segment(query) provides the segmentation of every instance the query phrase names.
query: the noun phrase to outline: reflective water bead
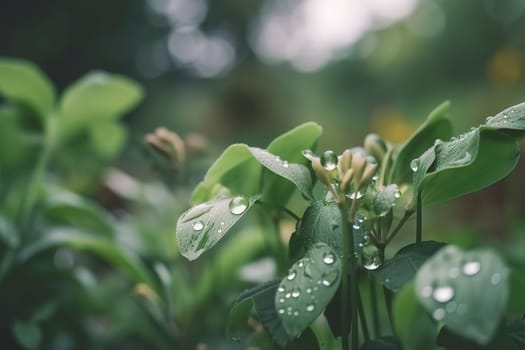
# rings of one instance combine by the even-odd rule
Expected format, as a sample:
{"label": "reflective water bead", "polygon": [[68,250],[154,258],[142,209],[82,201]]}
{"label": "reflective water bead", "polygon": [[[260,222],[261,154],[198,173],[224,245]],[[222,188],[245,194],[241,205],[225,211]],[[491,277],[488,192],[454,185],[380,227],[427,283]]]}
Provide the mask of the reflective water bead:
{"label": "reflective water bead", "polygon": [[279,292],[284,292],[285,290],[285,288],[281,286],[279,286],[278,289]]}
{"label": "reflective water bead", "polygon": [[300,291],[296,289],[297,290],[293,290],[291,294],[292,297],[294,298],[298,298],[300,295]]}
{"label": "reflective water bead", "polygon": [[338,160],[336,153],[330,150],[328,150],[322,153],[320,160],[321,164],[326,170],[330,171],[336,169]]}
{"label": "reflective water bead", "polygon": [[235,196],[237,197],[232,198],[229,204],[229,209],[231,213],[235,215],[239,215],[245,212],[248,207],[248,201],[245,197],[239,196]]}
{"label": "reflective water bead", "polygon": [[293,281],[296,276],[296,272],[294,271],[292,271],[288,274],[287,279],[291,281],[292,279]]}
{"label": "reflective water bead", "polygon": [[435,320],[439,321],[443,319],[445,317],[446,313],[444,309],[442,308],[437,308],[432,314],[432,316]]}
{"label": "reflective water bead", "polygon": [[443,286],[435,289],[433,293],[433,298],[438,302],[447,302],[451,300],[454,296],[455,293],[453,288],[449,286]]}
{"label": "reflective water bead", "polygon": [[204,227],[204,223],[201,221],[197,221],[195,222],[194,222],[192,226],[193,230],[197,231],[201,231]]}
{"label": "reflective water bead", "polygon": [[302,155],[309,160],[312,160],[313,156],[314,158],[314,154],[311,149],[307,149],[302,151]]}
{"label": "reflective water bead", "polygon": [[289,166],[289,165],[288,161],[283,161],[282,165],[284,168],[288,168]]}
{"label": "reflective water bead", "polygon": [[480,270],[481,266],[480,262],[476,261],[470,261],[472,262],[468,262],[463,265],[462,270],[465,275],[470,276],[476,275]]}
{"label": "reflective water bead", "polygon": [[373,244],[369,244],[363,248],[362,253],[362,259],[363,267],[368,270],[372,271],[378,269],[383,263],[381,254],[378,248]]}
{"label": "reflective water bead", "polygon": [[323,262],[328,265],[330,265],[334,263],[335,259],[334,255],[331,253],[327,253],[323,258]]}
{"label": "reflective water bead", "polygon": [[311,312],[315,310],[315,306],[314,304],[310,304],[306,306],[306,310],[309,312]]}
{"label": "reflective water bead", "polygon": [[411,160],[410,167],[413,172],[414,172],[418,171],[419,167],[420,161],[418,158]]}
{"label": "reflective water bead", "polygon": [[284,314],[286,312],[285,309],[279,309],[278,312],[280,314]]}

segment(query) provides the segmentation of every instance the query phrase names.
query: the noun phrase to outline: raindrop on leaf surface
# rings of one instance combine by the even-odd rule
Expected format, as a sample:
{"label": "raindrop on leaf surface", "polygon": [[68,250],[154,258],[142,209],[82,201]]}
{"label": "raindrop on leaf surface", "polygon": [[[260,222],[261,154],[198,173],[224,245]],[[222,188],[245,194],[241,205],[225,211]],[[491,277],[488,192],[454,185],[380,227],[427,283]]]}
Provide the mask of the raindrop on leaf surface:
{"label": "raindrop on leaf surface", "polygon": [[287,279],[291,281],[292,280],[294,280],[296,276],[296,272],[294,271],[293,271],[289,273],[287,277]]}
{"label": "raindrop on leaf surface", "polygon": [[480,262],[474,261],[470,261],[472,262],[468,262],[463,265],[462,270],[465,275],[470,276],[476,275],[480,270],[481,266]]}
{"label": "raindrop on leaf surface", "polygon": [[442,308],[438,308],[432,313],[432,317],[436,320],[438,321],[442,320],[445,316],[446,313],[444,309]]}
{"label": "raindrop on leaf surface", "polygon": [[306,310],[309,312],[311,312],[315,310],[315,306],[314,304],[310,304],[306,306]]}
{"label": "raindrop on leaf surface", "polygon": [[195,222],[194,222],[192,226],[193,230],[197,231],[201,231],[204,227],[204,225],[202,221],[197,221]]}
{"label": "raindrop on leaf surface", "polygon": [[371,271],[378,269],[383,263],[381,255],[379,249],[373,244],[369,244],[363,248],[362,253],[362,259],[363,267],[368,270]]}
{"label": "raindrop on leaf surface", "polygon": [[307,149],[302,151],[302,155],[309,160],[313,160],[312,159],[314,156],[313,152],[309,149]]}
{"label": "raindrop on leaf surface", "polygon": [[337,156],[334,151],[328,150],[321,155],[320,161],[323,168],[329,171],[336,169],[338,160],[337,161]]}
{"label": "raindrop on leaf surface", "polygon": [[328,265],[330,265],[334,263],[335,262],[335,258],[333,254],[329,253],[327,253],[323,258],[323,262]]}
{"label": "raindrop on leaf surface", "polygon": [[433,293],[433,298],[438,302],[447,302],[451,300],[454,296],[454,290],[452,287],[448,286],[443,286],[435,289]]}
{"label": "raindrop on leaf surface", "polygon": [[229,204],[229,209],[231,213],[235,215],[239,215],[245,212],[248,207],[248,200],[245,198],[241,196],[237,196],[233,198],[232,198]]}
{"label": "raindrop on leaf surface", "polygon": [[416,158],[411,161],[410,166],[411,170],[414,172],[418,171],[419,167],[419,163],[420,163],[419,159]]}

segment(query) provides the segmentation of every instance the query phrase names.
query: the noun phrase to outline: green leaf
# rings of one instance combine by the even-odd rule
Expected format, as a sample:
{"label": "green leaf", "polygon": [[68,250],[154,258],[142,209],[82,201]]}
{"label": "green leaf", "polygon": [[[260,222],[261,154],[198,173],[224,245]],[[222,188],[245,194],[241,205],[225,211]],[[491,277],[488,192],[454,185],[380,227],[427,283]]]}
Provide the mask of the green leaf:
{"label": "green leaf", "polygon": [[391,336],[384,336],[377,339],[371,340],[363,344],[360,350],[401,350],[401,349],[395,337]]}
{"label": "green leaf", "polygon": [[26,261],[35,255],[45,250],[59,246],[67,246],[80,251],[87,251],[99,256],[108,261],[120,269],[136,282],[141,282],[152,285],[152,279],[142,262],[135,254],[130,251],[120,248],[117,242],[98,236],[75,229],[53,229],[42,234],[42,239],[24,247],[20,252],[17,258],[22,263]]}
{"label": "green leaf", "polygon": [[435,349],[435,341],[437,334],[436,327],[432,320],[421,305],[417,301],[414,283],[408,283],[403,288],[395,297],[393,305],[393,321],[396,334],[400,341],[404,350],[408,350]]}
{"label": "green leaf", "polygon": [[487,123],[446,142],[439,142],[427,150],[422,158],[429,159],[434,158],[430,167],[427,160],[419,159],[421,166],[416,170],[413,183],[414,192],[422,190],[422,203],[427,204],[441,202],[484,188],[496,182],[506,176],[516,166],[519,156],[519,150],[516,139],[525,135],[525,103],[504,110],[494,117],[487,118]]}
{"label": "green leaf", "polygon": [[3,178],[10,176],[8,174],[13,173],[20,168],[20,167],[29,155],[35,151],[29,149],[22,130],[18,124],[19,112],[15,107],[7,105],[0,105],[0,170],[1,168]]}
{"label": "green leaf", "polygon": [[127,128],[116,122],[100,122],[90,127],[89,130],[92,146],[96,153],[107,159],[113,158],[122,148],[126,142],[127,134]]}
{"label": "green leaf", "polygon": [[411,244],[400,249],[393,258],[385,262],[379,269],[375,271],[375,275],[385,287],[395,292],[401,291],[405,284],[412,280],[423,263],[437,251],[446,245],[443,243],[432,241],[425,241],[420,243]]}
{"label": "green leaf", "polygon": [[254,287],[240,294],[233,303],[228,317],[227,326],[227,334],[233,341],[240,341],[241,337],[247,332],[245,328],[252,304],[255,305],[255,310],[260,321],[274,342],[283,348],[291,339],[283,327],[281,320],[277,314],[274,302],[275,296],[280,280],[273,280]]}
{"label": "green leaf", "polygon": [[[271,153],[277,156],[291,164],[292,163],[303,165],[307,165],[310,161],[302,155],[302,151],[308,149],[315,149],[318,140],[322,132],[322,126],[312,122],[308,122],[298,126],[274,139],[268,146],[267,150]],[[295,189],[290,183],[277,177],[265,180],[262,199],[267,202],[275,203],[281,205],[285,205],[293,193]],[[306,191],[310,194],[309,190]]]}
{"label": "green leaf", "polygon": [[42,118],[48,117],[55,103],[55,91],[53,85],[46,75],[36,66],[28,61],[18,59],[0,58],[0,94],[11,100],[22,103],[28,106]]}
{"label": "green leaf", "polygon": [[181,254],[190,260],[194,260],[217,243],[244,214],[246,214],[258,198],[258,196],[247,198],[240,196],[221,198],[199,204],[191,208],[182,214],[177,221],[176,230],[176,238]]}
{"label": "green leaf", "polygon": [[60,101],[60,122],[59,127],[61,136],[71,136],[71,134],[89,125],[93,125],[100,122],[105,122],[119,118],[137,105],[142,98],[143,94],[141,87],[136,83],[128,78],[99,71],[89,73],[74,83],[66,89]]}
{"label": "green leaf", "polygon": [[81,227],[98,233],[108,237],[113,237],[114,230],[105,213],[100,207],[84,198],[68,191],[53,188],[49,192],[44,201],[42,210],[42,214],[48,219],[57,224],[65,224],[77,227]]}
{"label": "green leaf", "polygon": [[35,349],[39,346],[42,337],[42,333],[40,329],[37,324],[30,322],[15,322],[13,326],[13,332],[18,342],[26,349]]}
{"label": "green leaf", "polygon": [[525,299],[523,296],[525,289],[525,275],[520,271],[516,270],[512,270],[509,277],[509,290],[510,292],[509,297],[509,301],[507,307],[507,311],[511,313],[517,314],[525,312]]}
{"label": "green leaf", "polygon": [[[252,147],[250,150],[254,157],[258,161],[267,169],[273,173],[293,183],[307,198],[312,199],[312,181],[310,172],[306,166],[300,164],[290,163],[286,160],[281,160],[281,158],[262,149]],[[277,189],[272,186],[276,183],[274,179],[269,180],[268,182],[267,177],[263,176],[263,182],[267,199],[268,197],[274,203],[279,193]],[[286,204],[287,198],[285,202],[280,204]]]}
{"label": "green leaf", "polygon": [[320,350],[319,342],[311,328],[306,328],[299,336],[299,337],[293,340],[286,346],[285,350],[302,350],[306,349],[311,350]]}
{"label": "green leaf", "polygon": [[17,230],[11,221],[4,217],[5,216],[0,215],[0,240],[6,243],[8,247],[12,248],[16,248],[20,243],[20,239],[19,234]]}
{"label": "green leaf", "polygon": [[494,253],[489,250],[482,249],[465,252],[454,246],[446,246],[440,250],[419,269],[415,281],[417,298],[434,319],[442,323],[455,333],[481,344],[487,344],[494,335],[502,318],[507,303],[509,292],[507,281],[508,271],[501,259]]}
{"label": "green leaf", "polygon": [[336,252],[325,243],[315,243],[307,252],[305,257],[296,262],[289,270],[288,274],[281,282],[275,296],[275,303],[277,307],[277,311],[289,336],[294,337],[298,335],[312,323],[324,310],[338,289],[341,276],[341,262]]}
{"label": "green leaf", "polygon": [[452,135],[452,128],[450,120],[445,117],[450,107],[450,101],[445,101],[437,107],[430,113],[425,122],[407,141],[396,149],[394,157],[394,162],[389,182],[399,184],[412,182],[412,173],[410,168],[410,164],[412,160],[418,157],[433,144],[435,139],[449,139]]}

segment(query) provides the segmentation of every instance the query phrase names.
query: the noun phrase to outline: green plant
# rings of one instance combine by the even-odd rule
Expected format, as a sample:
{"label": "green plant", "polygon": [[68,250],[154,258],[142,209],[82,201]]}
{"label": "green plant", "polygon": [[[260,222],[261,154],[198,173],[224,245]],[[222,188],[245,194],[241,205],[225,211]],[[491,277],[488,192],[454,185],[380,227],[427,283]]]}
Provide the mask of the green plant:
{"label": "green plant", "polygon": [[[242,218],[255,211],[264,230],[268,249],[274,255],[280,277],[243,292],[233,303],[228,322],[228,334],[237,342],[246,334],[253,335],[244,341],[272,348],[246,325],[253,312],[274,343],[285,348],[332,349],[431,349],[439,346],[449,349],[522,349],[525,345],[524,303],[518,293],[523,292],[524,272],[489,248],[465,250],[453,245],[423,240],[422,219],[424,206],[445,201],[487,187],[507,175],[516,165],[519,155],[517,140],[525,135],[525,103],[508,108],[465,133],[453,138],[451,124],[447,116],[449,103],[444,103],[431,112],[424,124],[402,145],[393,145],[373,134],[367,136],[362,147],[352,147],[340,155],[328,150],[317,156],[312,152],[321,133],[320,125],[306,123],[277,138],[265,150],[241,144],[232,145],[217,159],[193,193],[193,207],[180,216],[176,227],[177,241],[182,255],[193,261],[212,247]],[[414,243],[401,248],[392,258],[385,260],[385,251],[412,215],[416,216]],[[280,239],[278,227],[282,214],[297,220],[295,231],[287,243]],[[291,199],[305,209],[301,218],[287,207]],[[384,295],[384,308],[379,297],[381,287]],[[295,189],[302,195],[293,197]]]}

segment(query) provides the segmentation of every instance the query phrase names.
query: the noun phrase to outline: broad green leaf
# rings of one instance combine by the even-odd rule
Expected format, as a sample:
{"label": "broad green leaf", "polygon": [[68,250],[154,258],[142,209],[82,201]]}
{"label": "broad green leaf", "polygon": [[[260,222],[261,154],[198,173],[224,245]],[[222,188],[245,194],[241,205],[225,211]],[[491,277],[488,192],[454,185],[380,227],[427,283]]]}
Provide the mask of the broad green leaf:
{"label": "broad green leaf", "polygon": [[18,125],[19,112],[15,107],[7,105],[0,105],[0,168],[2,173],[2,177],[8,177],[10,173],[14,173],[32,152],[27,145],[22,129]]}
{"label": "broad green leaf", "polygon": [[363,344],[360,350],[401,350],[401,349],[395,337],[391,336],[386,336],[382,337],[379,337],[381,338],[371,340]]}
{"label": "broad green leaf", "polygon": [[[267,146],[267,151],[279,157],[290,164],[294,163],[302,165],[306,165],[310,162],[302,155],[302,151],[308,149],[315,149],[318,140],[322,132],[322,126],[312,122],[307,122],[281,135],[275,139]],[[265,179],[264,184],[263,195],[262,199],[267,202],[276,203],[280,205],[285,205],[293,193],[295,189],[289,182],[277,177],[273,177],[270,179]]]}
{"label": "broad green leaf", "polygon": [[415,280],[417,298],[434,319],[442,323],[452,331],[479,344],[487,344],[493,337],[502,318],[508,300],[509,290],[507,281],[508,271],[501,259],[492,251],[483,249],[468,251],[463,251],[454,246],[446,246],[440,250],[426,262],[418,271]]}
{"label": "broad green leaf", "polygon": [[395,292],[400,291],[404,286],[407,283],[413,279],[421,265],[437,251],[446,244],[433,241],[424,241],[426,242],[417,243],[406,246],[399,250],[393,258],[385,262],[379,269],[375,271],[375,275],[385,287]]}
{"label": "broad green leaf", "polygon": [[408,140],[396,149],[394,157],[394,162],[389,182],[399,184],[406,183],[410,183],[412,179],[412,174],[410,168],[410,164],[412,160],[418,157],[433,144],[435,139],[449,139],[452,135],[452,127],[449,119],[445,118],[450,106],[450,101],[445,101],[437,107],[430,113],[425,122]]}
{"label": "broad green leaf", "polygon": [[288,274],[281,282],[275,296],[275,303],[278,313],[289,336],[294,337],[298,335],[312,323],[324,310],[338,289],[341,276],[341,262],[336,252],[325,243],[316,243],[310,247],[304,258],[297,261],[289,270]]}
{"label": "broad green leaf", "polygon": [[283,347],[290,339],[282,327],[281,322],[275,311],[275,307],[273,304],[275,293],[280,282],[279,280],[273,280],[268,282],[258,285],[247,290],[242,293],[233,301],[227,318],[226,331],[227,336],[234,341],[240,341],[242,337],[251,332],[247,323],[254,304],[259,304],[259,308],[268,305],[268,310],[264,310],[263,313],[272,314],[271,309],[273,309],[274,316],[268,319],[265,326],[270,326],[269,333],[276,342]]}
{"label": "broad green leaf", "polygon": [[59,125],[61,137],[71,136],[71,134],[87,126],[110,120],[116,120],[136,106],[142,98],[143,94],[142,88],[135,82],[122,76],[107,73],[98,71],[89,73],[74,83],[66,89],[60,101],[59,108],[60,123]]}
{"label": "broad green leaf", "polygon": [[189,260],[194,260],[217,243],[231,228],[240,218],[246,214],[258,198],[258,196],[248,198],[241,196],[233,196],[235,197],[221,198],[199,204],[191,208],[182,214],[177,221],[176,230],[176,238],[181,254]]}
{"label": "broad green leaf", "polygon": [[[341,214],[337,205],[335,202],[316,201],[311,204],[304,213],[296,233],[297,237],[295,238],[297,245],[302,245],[305,249],[309,249],[314,243],[321,242],[325,243],[337,252],[339,256],[342,256],[342,237]],[[355,219],[355,223],[353,227],[354,245],[354,251],[359,253],[367,241],[368,230],[365,217],[357,213]]]}
{"label": "broad green leaf", "polygon": [[383,216],[387,214],[394,206],[396,202],[400,197],[400,193],[397,184],[392,184],[380,189],[380,190],[375,198],[374,197],[373,206],[374,212],[379,216]]}
{"label": "broad green leaf", "polygon": [[18,59],[0,58],[0,95],[4,96],[8,99],[25,104],[38,114],[42,118],[48,117],[55,103],[55,91],[52,83],[44,73],[35,65],[27,61]]}
{"label": "broad green leaf", "polygon": [[77,227],[81,227],[108,237],[113,237],[114,230],[103,210],[95,204],[82,197],[70,192],[54,188],[50,190],[43,203],[42,213],[47,219],[51,220],[56,224],[65,224]]}
{"label": "broad green leaf", "polygon": [[13,325],[13,332],[18,342],[26,349],[36,349],[39,345],[41,341],[42,335],[41,329],[39,328],[37,324],[30,322],[15,322]]}
{"label": "broad green leaf", "polygon": [[[258,161],[267,169],[273,173],[293,183],[307,198],[312,199],[312,181],[310,172],[306,166],[299,164],[291,163],[286,160],[282,160],[279,156],[272,154],[265,150],[253,147],[249,149],[257,161]],[[268,180],[268,176],[263,176],[263,184],[265,187],[266,196],[274,202],[276,202],[270,197],[279,195],[278,189],[273,187],[273,184],[276,184],[275,179]],[[286,204],[286,202],[281,204]]]}
{"label": "broad green leaf", "polygon": [[105,158],[110,159],[114,157],[122,148],[126,142],[127,132],[126,128],[122,125],[116,122],[100,122],[91,126],[89,130],[92,147],[96,153]]}
{"label": "broad green leaf", "polygon": [[515,166],[519,157],[519,149],[516,143],[517,139],[525,135],[525,103],[509,108],[493,117],[488,118],[486,123],[446,142],[438,142],[424,153],[427,159],[434,157],[433,163],[427,167],[428,163],[421,158],[417,160],[421,165],[415,172],[413,184],[415,194],[422,189],[422,203],[427,204],[440,202],[487,187],[506,176]]}
{"label": "broad green leaf", "polygon": [[425,310],[417,301],[414,283],[408,283],[403,288],[395,297],[393,305],[393,321],[396,334],[402,345],[403,350],[417,350],[426,349],[431,350],[436,348],[435,341],[437,334],[436,326]]}
{"label": "broad green leaf", "polygon": [[25,262],[36,254],[51,248],[62,246],[67,246],[77,250],[90,252],[108,261],[120,269],[136,282],[142,282],[152,285],[152,280],[148,272],[140,259],[131,251],[122,249],[117,242],[95,235],[75,229],[54,229],[43,233],[41,239],[23,248],[17,257],[20,262]]}
{"label": "broad green leaf", "polygon": [[212,165],[207,172],[203,181],[194,189],[192,197],[191,204],[199,204],[213,199],[216,195],[215,190],[218,185],[226,186],[233,194],[241,194],[247,196],[255,195],[259,189],[260,183],[260,172],[261,166],[253,157],[247,145],[243,144],[233,144],[226,149]]}

